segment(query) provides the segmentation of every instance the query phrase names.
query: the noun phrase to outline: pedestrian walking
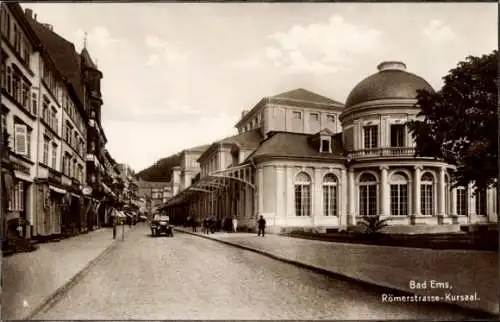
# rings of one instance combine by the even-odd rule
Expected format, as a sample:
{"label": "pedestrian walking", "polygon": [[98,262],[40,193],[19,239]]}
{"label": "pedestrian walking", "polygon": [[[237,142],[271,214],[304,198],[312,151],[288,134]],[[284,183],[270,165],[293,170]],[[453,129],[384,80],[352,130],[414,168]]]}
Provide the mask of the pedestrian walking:
{"label": "pedestrian walking", "polygon": [[203,233],[208,234],[208,219],[206,216],[203,220]]}
{"label": "pedestrian walking", "polygon": [[261,215],[258,221],[258,236],[260,236],[264,237],[265,235],[265,230],[266,222],[262,215]]}
{"label": "pedestrian walking", "polygon": [[112,216],[113,220],[113,239],[116,239],[117,231],[117,226],[116,228],[117,224],[117,214],[115,209],[113,209],[113,218]]}
{"label": "pedestrian walking", "polygon": [[236,217],[233,217],[232,222],[232,224],[233,232],[237,232],[237,230],[238,222]]}
{"label": "pedestrian walking", "polygon": [[191,218],[192,231],[195,232],[196,232],[197,225],[196,218],[194,217]]}

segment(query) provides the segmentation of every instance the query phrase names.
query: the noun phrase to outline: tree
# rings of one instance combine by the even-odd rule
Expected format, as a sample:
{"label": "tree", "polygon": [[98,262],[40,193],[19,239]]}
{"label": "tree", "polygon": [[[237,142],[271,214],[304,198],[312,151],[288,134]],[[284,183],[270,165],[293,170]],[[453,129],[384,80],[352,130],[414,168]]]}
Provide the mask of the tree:
{"label": "tree", "polygon": [[456,166],[456,170],[451,175],[452,183],[456,186],[465,186],[472,181],[478,189],[484,189],[497,184],[498,172],[498,118],[497,114],[498,104],[498,51],[494,49],[492,53],[478,57],[470,56],[461,62],[444,77],[444,86],[440,91],[433,93],[425,91],[419,91],[417,105],[422,109],[418,116],[424,120],[409,122],[409,128],[416,141],[416,156],[436,157]]}

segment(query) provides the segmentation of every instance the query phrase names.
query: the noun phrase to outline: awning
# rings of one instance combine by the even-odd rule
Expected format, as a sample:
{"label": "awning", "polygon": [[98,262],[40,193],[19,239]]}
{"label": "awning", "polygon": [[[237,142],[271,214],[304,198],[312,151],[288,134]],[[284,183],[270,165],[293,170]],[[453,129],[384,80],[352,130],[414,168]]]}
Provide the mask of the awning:
{"label": "awning", "polygon": [[7,211],[5,215],[5,221],[9,222],[7,221],[17,220],[21,218],[20,216],[20,212],[18,211]]}
{"label": "awning", "polygon": [[49,185],[49,189],[57,193],[64,194],[66,194],[67,191],[64,189],[59,188],[51,185]]}
{"label": "awning", "polygon": [[112,214],[112,216],[114,216],[120,218],[125,218],[126,216],[123,212],[116,210],[114,210]]}

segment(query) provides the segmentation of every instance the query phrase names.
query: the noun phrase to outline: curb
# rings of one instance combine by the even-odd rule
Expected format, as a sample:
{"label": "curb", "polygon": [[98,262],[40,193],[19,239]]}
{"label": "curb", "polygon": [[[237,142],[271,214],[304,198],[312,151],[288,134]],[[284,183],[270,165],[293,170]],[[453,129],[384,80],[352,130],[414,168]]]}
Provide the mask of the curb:
{"label": "curb", "polygon": [[[192,232],[180,230],[175,228],[177,232],[183,233],[203,238],[252,252],[289,264],[305,269],[333,278],[357,284],[382,293],[391,293],[396,296],[400,295],[412,296],[416,294],[408,291],[401,290],[387,286],[380,285],[331,271],[327,269],[276,255],[270,253],[259,249],[219,239]],[[430,305],[436,305],[447,306],[456,310],[461,310],[465,313],[469,313],[481,318],[488,319],[497,320],[499,315],[482,309],[465,307],[458,304],[445,302],[433,303],[429,302]]]}
{"label": "curb", "polygon": [[82,279],[87,272],[99,262],[118,245],[120,240],[117,238],[97,256],[91,260],[79,271],[64,284],[57,289],[44,300],[43,299],[42,303],[28,313],[25,317],[19,320],[34,320],[36,315],[46,311],[59,301],[68,291]]}

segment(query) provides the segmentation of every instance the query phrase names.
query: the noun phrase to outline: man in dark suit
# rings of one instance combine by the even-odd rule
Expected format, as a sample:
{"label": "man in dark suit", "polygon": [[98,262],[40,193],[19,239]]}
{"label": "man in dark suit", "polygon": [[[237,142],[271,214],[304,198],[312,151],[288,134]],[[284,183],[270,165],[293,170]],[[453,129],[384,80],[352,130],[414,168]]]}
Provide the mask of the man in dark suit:
{"label": "man in dark suit", "polygon": [[265,229],[266,223],[265,218],[264,220],[263,216],[260,216],[259,220],[258,221],[258,236],[260,236],[264,237],[265,233]]}

